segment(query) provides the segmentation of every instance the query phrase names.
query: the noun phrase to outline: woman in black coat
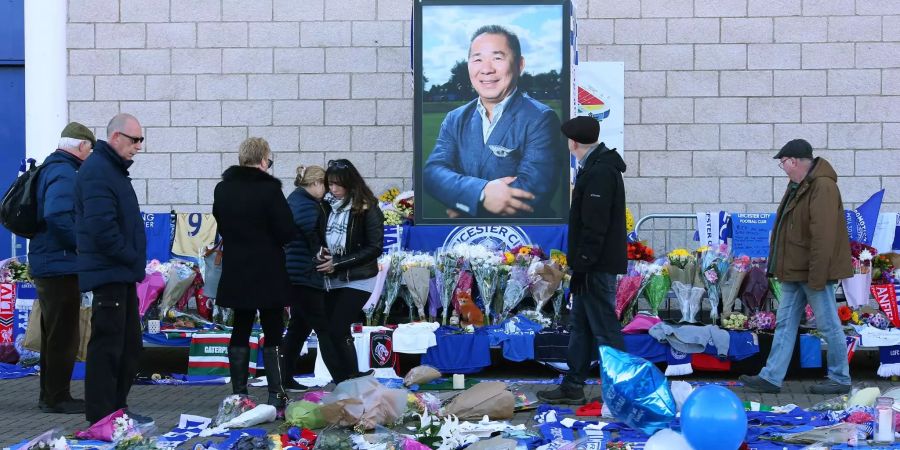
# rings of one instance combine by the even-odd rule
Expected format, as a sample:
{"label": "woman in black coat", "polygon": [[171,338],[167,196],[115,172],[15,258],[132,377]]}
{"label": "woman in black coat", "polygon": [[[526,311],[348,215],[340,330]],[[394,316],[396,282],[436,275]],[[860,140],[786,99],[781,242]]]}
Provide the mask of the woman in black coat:
{"label": "woman in black coat", "polygon": [[269,394],[268,403],[277,407],[284,407],[286,400],[281,381],[278,347],[283,333],[283,307],[288,301],[290,289],[285,263],[284,245],[292,240],[297,231],[290,210],[281,190],[281,182],[266,172],[273,164],[268,143],[262,138],[249,138],[242,143],[239,150],[239,166],[229,167],[223,174],[222,181],[215,187],[213,210],[224,244],[221,279],[218,288],[217,305],[234,309],[234,324],[228,351],[233,390],[237,394],[246,394],[249,371],[249,340],[258,310],[265,338],[263,352]]}
{"label": "woman in black coat", "polygon": [[370,374],[358,372],[357,355],[350,327],[360,316],[360,312],[373,291],[378,270],[377,261],[383,250],[383,216],[376,198],[355,167],[347,159],[329,161],[326,176],[329,191],[325,198],[326,215],[320,224],[326,246],[319,256],[320,263],[316,269],[326,275],[325,284],[326,289],[325,310],[336,363],[330,364],[324,357],[331,349],[326,349],[323,358],[335,382]]}
{"label": "woman in black coat", "polygon": [[324,306],[324,275],[316,270],[316,256],[324,244],[320,237],[317,227],[324,214],[322,200],[326,191],[325,182],[326,170],[319,166],[299,166],[294,184],[297,188],[288,196],[287,200],[293,215],[294,222],[301,233],[285,247],[287,269],[292,286],[291,311],[290,322],[281,347],[283,378],[282,382],[286,391],[295,392],[306,391],[307,387],[296,382],[293,378],[295,363],[303,344],[314,329],[318,339],[318,351],[329,361],[334,358],[333,351],[329,352],[330,345]]}

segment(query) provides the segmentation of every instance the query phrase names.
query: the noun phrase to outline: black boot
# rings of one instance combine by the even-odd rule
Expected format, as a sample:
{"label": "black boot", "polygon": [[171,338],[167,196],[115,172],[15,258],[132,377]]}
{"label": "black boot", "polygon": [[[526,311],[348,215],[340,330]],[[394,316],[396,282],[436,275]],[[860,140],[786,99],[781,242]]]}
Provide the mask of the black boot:
{"label": "black boot", "polygon": [[295,381],[293,377],[295,369],[295,364],[299,350],[296,345],[293,345],[285,339],[280,350],[282,385],[286,392],[304,392],[308,390],[308,387]]}
{"label": "black boot", "polygon": [[228,346],[229,369],[233,391],[233,394],[248,394],[247,386],[249,374],[249,361],[250,347],[236,347]]}
{"label": "black boot", "polygon": [[279,355],[278,347],[263,347],[263,356],[267,382],[268,386],[268,399],[267,404],[274,406],[280,410],[286,408],[287,396],[282,385],[281,359]]}
{"label": "black boot", "polygon": [[[342,372],[342,381],[349,379],[360,377],[359,366],[357,356],[356,347],[352,336],[346,336],[339,339],[338,346],[340,357],[340,361]],[[335,382],[338,383],[337,378],[335,378]]]}

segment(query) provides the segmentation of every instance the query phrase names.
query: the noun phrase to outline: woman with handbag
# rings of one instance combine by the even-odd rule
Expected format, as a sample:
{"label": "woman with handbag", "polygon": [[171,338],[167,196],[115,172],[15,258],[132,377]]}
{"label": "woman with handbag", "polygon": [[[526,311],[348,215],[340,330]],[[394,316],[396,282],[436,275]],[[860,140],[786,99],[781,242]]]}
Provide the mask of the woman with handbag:
{"label": "woman with handbag", "polygon": [[222,272],[217,294],[217,305],[234,309],[234,324],[228,350],[232,386],[234,394],[246,394],[249,371],[250,339],[253,326],[258,312],[265,337],[263,355],[269,395],[267,403],[281,409],[286,405],[286,396],[283,389],[278,349],[284,328],[283,308],[288,302],[290,286],[285,265],[284,246],[294,238],[297,232],[290,209],[281,190],[281,181],[266,172],[273,167],[269,145],[264,139],[252,137],[245,140],[239,147],[239,165],[228,168],[215,188],[213,210],[221,237],[228,242],[228,251],[223,253]]}
{"label": "woman with handbag", "polygon": [[325,275],[325,304],[326,320],[330,328],[329,333],[336,356],[334,367],[328,367],[336,383],[349,379],[372,374],[371,370],[366,373],[358,372],[357,354],[350,328],[359,318],[362,308],[373,292],[378,271],[377,259],[382,254],[383,242],[383,216],[376,198],[356,168],[346,158],[329,161],[325,179],[329,190],[324,199],[325,214],[320,223],[326,245],[319,253],[317,270]]}
{"label": "woman with handbag", "polygon": [[315,329],[318,341],[318,349],[327,365],[332,364],[335,355],[330,343],[324,306],[324,276],[317,271],[315,257],[324,244],[317,231],[318,224],[324,215],[322,200],[325,194],[325,169],[319,166],[302,166],[297,167],[297,174],[294,184],[296,188],[289,196],[287,200],[292,212],[294,222],[300,232],[297,238],[286,246],[286,264],[292,287],[290,309],[290,321],[281,348],[283,385],[286,391],[301,392],[309,389],[293,380],[295,363],[303,344]]}

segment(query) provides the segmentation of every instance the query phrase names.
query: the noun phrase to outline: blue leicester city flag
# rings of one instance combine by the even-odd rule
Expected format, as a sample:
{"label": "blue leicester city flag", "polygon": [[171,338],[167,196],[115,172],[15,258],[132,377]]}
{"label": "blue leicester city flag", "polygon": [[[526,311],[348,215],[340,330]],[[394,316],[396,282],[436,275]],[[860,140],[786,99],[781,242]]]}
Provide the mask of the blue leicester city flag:
{"label": "blue leicester city flag", "polygon": [[853,210],[845,210],[845,214],[848,230],[849,239],[852,241],[860,242],[871,246],[874,235],[875,228],[877,221],[884,194],[883,189],[874,194],[865,202],[857,208]]}

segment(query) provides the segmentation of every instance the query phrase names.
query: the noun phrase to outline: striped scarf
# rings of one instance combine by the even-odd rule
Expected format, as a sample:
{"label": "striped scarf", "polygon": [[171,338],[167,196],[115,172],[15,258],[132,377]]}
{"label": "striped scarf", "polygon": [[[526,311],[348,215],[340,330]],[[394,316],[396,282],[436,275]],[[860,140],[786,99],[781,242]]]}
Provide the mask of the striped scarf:
{"label": "striped scarf", "polygon": [[352,204],[351,198],[344,204],[344,199],[336,199],[330,192],[325,195],[324,199],[331,205],[332,210],[327,220],[326,233],[326,243],[331,254],[336,256],[343,255],[345,252],[347,230]]}

